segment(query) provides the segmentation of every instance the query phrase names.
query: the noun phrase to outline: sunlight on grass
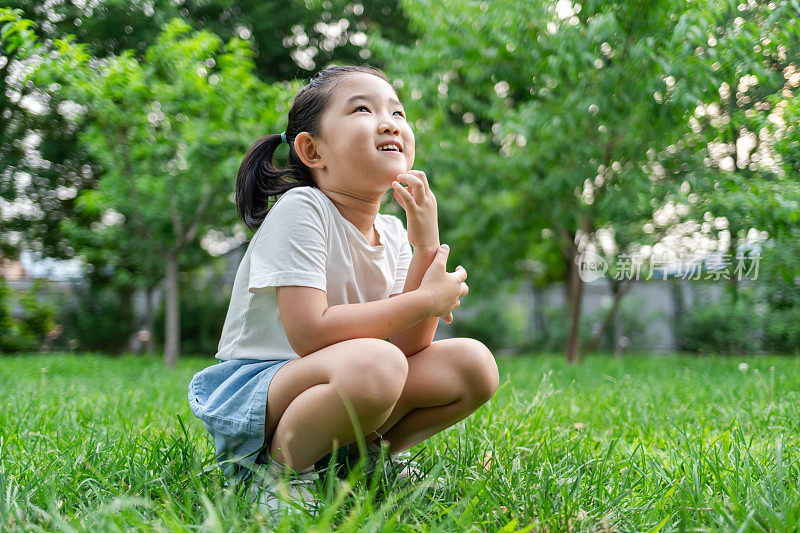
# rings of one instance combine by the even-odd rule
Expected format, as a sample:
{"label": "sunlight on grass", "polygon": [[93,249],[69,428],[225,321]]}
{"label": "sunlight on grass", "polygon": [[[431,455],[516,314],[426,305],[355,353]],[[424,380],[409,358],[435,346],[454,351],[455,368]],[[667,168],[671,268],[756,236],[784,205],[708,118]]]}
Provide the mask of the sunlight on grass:
{"label": "sunlight on grass", "polygon": [[0,529],[157,530],[252,531],[273,529],[342,530],[541,530],[649,530],[710,529],[791,530],[800,526],[800,499],[798,495],[798,401],[800,394],[800,362],[794,359],[764,358],[741,359],[670,357],[592,358],[580,367],[566,366],[558,356],[500,360],[501,387],[493,400],[469,418],[413,449],[425,466],[440,472],[448,489],[437,492],[418,487],[371,486],[355,471],[344,484],[330,483],[320,489],[325,503],[321,516],[286,515],[278,528],[248,501],[241,486],[227,486],[218,470],[202,471],[212,463],[213,444],[202,425],[189,411],[185,390],[192,374],[215,361],[211,359],[183,359],[174,373],[165,371],[159,358],[37,355],[2,357],[0,377]]}

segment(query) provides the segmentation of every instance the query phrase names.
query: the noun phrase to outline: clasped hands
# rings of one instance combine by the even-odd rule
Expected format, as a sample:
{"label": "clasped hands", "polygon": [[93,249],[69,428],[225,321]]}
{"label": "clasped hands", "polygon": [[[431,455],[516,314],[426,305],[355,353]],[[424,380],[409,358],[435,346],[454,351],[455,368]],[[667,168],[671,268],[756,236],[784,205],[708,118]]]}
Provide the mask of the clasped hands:
{"label": "clasped hands", "polygon": [[439,244],[438,217],[436,200],[423,171],[411,170],[398,175],[393,184],[393,196],[406,212],[408,239],[415,251],[428,249],[437,252],[423,277],[418,290],[431,300],[431,316],[441,317],[449,325],[453,320],[452,309],[458,308],[461,304],[459,297],[467,295],[469,290],[465,280],[468,272],[460,265],[453,273],[446,272],[446,263],[450,248]]}

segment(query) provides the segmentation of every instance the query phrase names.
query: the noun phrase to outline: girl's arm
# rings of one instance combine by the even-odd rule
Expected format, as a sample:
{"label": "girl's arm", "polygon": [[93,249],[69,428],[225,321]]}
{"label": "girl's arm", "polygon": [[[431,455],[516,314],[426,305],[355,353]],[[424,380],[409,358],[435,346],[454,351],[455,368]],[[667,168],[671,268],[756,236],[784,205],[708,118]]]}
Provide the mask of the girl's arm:
{"label": "girl's arm", "polygon": [[[440,244],[438,226],[437,206],[435,196],[430,189],[425,172],[414,170],[398,174],[397,180],[393,184],[393,196],[406,212],[408,229],[407,233],[409,242],[413,249],[413,254],[408,269],[402,295],[419,288],[427,269],[435,257]],[[392,336],[389,340],[401,349],[406,356],[411,356],[430,346],[438,325],[438,315],[433,315]],[[448,323],[452,321],[452,314],[448,313],[444,320]],[[406,189],[402,184],[409,185]],[[394,294],[394,298],[400,297]]]}
{"label": "girl's arm", "polygon": [[[432,342],[438,325],[439,317],[426,317],[410,327],[391,336],[389,340],[401,349],[406,356],[411,356],[428,347]],[[392,295],[389,298],[395,298],[418,289],[425,273],[436,255],[438,246],[432,249],[414,248],[404,286],[403,293]]]}
{"label": "girl's arm", "polygon": [[341,341],[359,338],[388,339],[428,318],[445,316],[447,321],[452,321],[451,310],[461,305],[459,299],[467,294],[468,288],[464,282],[467,276],[466,271],[461,269],[449,274],[445,269],[449,249],[441,246],[419,283],[419,288],[405,292],[392,298],[363,303],[328,306],[325,292],[316,288],[300,286],[281,286],[276,288],[277,301],[285,333],[291,346],[298,355],[304,356]]}
{"label": "girl's arm", "polygon": [[337,305],[328,307],[326,293],[316,288],[297,286],[282,286],[276,288],[277,299],[283,326],[292,349],[302,357],[338,342],[358,338],[372,338],[387,339],[423,320],[430,317],[433,313],[435,302],[429,293],[419,290],[406,292],[394,298],[362,303]]}

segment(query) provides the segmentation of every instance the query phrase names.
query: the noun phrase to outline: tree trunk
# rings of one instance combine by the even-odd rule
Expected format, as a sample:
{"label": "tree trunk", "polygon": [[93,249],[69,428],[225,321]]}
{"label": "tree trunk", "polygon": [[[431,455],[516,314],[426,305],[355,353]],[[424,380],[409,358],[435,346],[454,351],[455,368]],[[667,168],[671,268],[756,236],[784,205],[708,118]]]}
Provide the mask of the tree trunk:
{"label": "tree trunk", "polygon": [[613,286],[615,302],[612,311],[613,316],[612,321],[612,335],[614,356],[618,358],[622,357],[622,347],[620,341],[622,333],[622,326],[620,304],[622,291],[619,282],[615,282]]}
{"label": "tree trunk", "polygon": [[571,279],[572,273],[571,266],[571,262],[565,254],[564,258],[564,262],[565,266],[564,270],[563,287],[563,297],[565,306],[569,306],[571,301]]}
{"label": "tree trunk", "polygon": [[729,269],[728,289],[733,303],[737,303],[739,295],[739,284],[735,272],[737,248],[736,239],[732,233],[731,237],[728,252],[730,256],[731,266]]}
{"label": "tree trunk", "polygon": [[579,267],[573,259],[570,263],[569,288],[569,296],[571,320],[570,330],[566,350],[566,359],[568,363],[577,363],[579,356],[579,332],[583,286],[583,282],[579,274]]}
{"label": "tree trunk", "polygon": [[174,369],[179,355],[180,329],[178,273],[179,275],[179,266],[177,253],[170,251],[166,257],[165,298],[166,305],[165,322],[165,334],[164,361],[167,368]]}
{"label": "tree trunk", "polygon": [[122,348],[123,352],[133,352],[134,345],[135,325],[135,314],[133,311],[133,298],[134,292],[132,288],[126,286],[117,288],[117,293],[119,298],[121,309],[121,313],[124,324],[120,324],[128,338]]}
{"label": "tree trunk", "polygon": [[533,323],[535,331],[542,332],[545,326],[544,305],[544,292],[540,287],[534,286],[533,289]]}
{"label": "tree trunk", "polygon": [[154,306],[154,302],[153,302],[155,287],[150,286],[146,288],[145,299],[145,328],[148,333],[148,335],[144,343],[146,353],[150,355],[155,352],[154,327],[155,317]]}
{"label": "tree trunk", "polygon": [[672,319],[672,331],[674,342],[674,346],[677,351],[682,351],[685,345],[683,338],[683,318],[687,311],[684,298],[683,289],[678,279],[671,278],[669,287],[671,296],[673,310]]}

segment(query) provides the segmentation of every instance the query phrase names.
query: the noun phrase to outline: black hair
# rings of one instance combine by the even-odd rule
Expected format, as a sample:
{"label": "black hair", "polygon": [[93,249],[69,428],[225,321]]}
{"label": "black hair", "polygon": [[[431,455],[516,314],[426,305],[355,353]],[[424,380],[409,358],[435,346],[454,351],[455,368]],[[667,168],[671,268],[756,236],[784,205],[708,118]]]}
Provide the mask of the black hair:
{"label": "black hair", "polygon": [[282,144],[281,134],[269,134],[258,139],[250,148],[244,157],[238,172],[235,199],[238,211],[245,224],[252,230],[257,229],[264,220],[269,209],[269,201],[271,197],[276,197],[295,187],[302,186],[316,186],[310,168],[305,165],[294,150],[293,141],[298,134],[304,131],[314,136],[319,134],[322,116],[330,100],[336,81],[350,73],[365,73],[374,75],[388,82],[386,75],[378,69],[366,66],[333,66],[321,70],[303,87],[295,95],[289,114],[285,135],[289,145],[288,168],[280,169],[273,164],[274,151]]}

